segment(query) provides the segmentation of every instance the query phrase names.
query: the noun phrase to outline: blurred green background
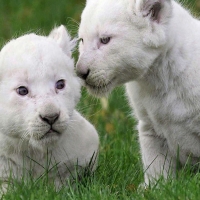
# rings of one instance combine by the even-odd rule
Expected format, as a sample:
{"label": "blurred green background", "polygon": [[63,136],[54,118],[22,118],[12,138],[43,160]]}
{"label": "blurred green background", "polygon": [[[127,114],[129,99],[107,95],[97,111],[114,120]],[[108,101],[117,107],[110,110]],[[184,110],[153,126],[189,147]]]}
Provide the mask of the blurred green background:
{"label": "blurred green background", "polygon": [[[32,31],[41,31],[47,34],[51,30],[54,25],[59,25],[61,24],[68,25],[71,30],[72,34],[76,34],[77,28],[77,24],[80,20],[80,16],[81,12],[85,5],[85,0],[25,0],[0,0],[0,37],[2,41],[7,40],[14,36],[27,32]],[[193,10],[194,12],[198,12],[200,9],[200,0],[182,0],[186,6]]]}
{"label": "blurred green background", "polygon": [[[99,133],[101,142],[100,150],[99,165],[96,175],[92,183],[88,186],[87,191],[84,188],[82,193],[70,191],[64,192],[64,200],[67,196],[71,199],[131,199],[135,196],[136,199],[157,199],[158,193],[161,195],[160,199],[172,199],[172,195],[176,199],[193,199],[191,198],[186,198],[187,195],[194,194],[196,184],[196,179],[190,179],[188,174],[188,182],[179,180],[168,185],[162,191],[152,190],[147,190],[136,192],[137,187],[143,180],[143,171],[141,163],[138,141],[137,140],[137,131],[134,131],[135,123],[133,118],[125,96],[123,87],[119,87],[114,90],[108,98],[97,99],[87,94],[85,89],[82,90],[82,97],[77,109],[95,125]],[[29,32],[35,32],[41,34],[48,34],[55,25],[64,24],[73,36],[77,35],[78,26],[81,13],[85,5],[85,0],[0,0],[0,45],[2,46],[4,43],[13,38]],[[40,190],[26,187],[27,191],[23,190],[15,191],[14,195],[10,193],[6,199],[29,199],[31,194],[34,199],[63,199],[60,197],[56,198],[57,194],[45,188],[46,193],[43,195],[43,189]],[[195,16],[199,15],[200,9],[200,0],[184,0],[184,5],[192,11]],[[188,191],[188,187],[195,188],[192,192]],[[40,197],[34,198],[37,194]],[[77,57],[77,53],[74,55]]]}
{"label": "blurred green background", "polygon": [[74,35],[76,34],[78,25],[76,24],[80,19],[80,15],[83,8],[84,8],[85,2],[84,0],[41,0],[0,0],[0,35],[1,41],[9,40],[10,38],[15,37],[23,33],[30,32],[48,33],[55,25],[59,25],[61,24],[68,25],[71,33]]}

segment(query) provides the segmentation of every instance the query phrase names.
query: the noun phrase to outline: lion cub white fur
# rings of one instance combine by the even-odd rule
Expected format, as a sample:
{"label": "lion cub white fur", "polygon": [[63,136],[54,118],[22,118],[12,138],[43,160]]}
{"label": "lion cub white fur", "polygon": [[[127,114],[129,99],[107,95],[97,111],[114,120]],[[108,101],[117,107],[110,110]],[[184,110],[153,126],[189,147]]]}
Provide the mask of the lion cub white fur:
{"label": "lion cub white fur", "polygon": [[166,179],[170,172],[174,175],[179,161],[183,166],[188,162],[194,165],[199,162],[200,152],[200,22],[179,4],[173,0],[88,0],[85,8],[83,12],[79,32],[79,36],[82,40],[80,47],[80,56],[77,65],[77,72],[85,81],[86,86],[92,94],[100,96],[109,92],[118,85],[126,83],[126,90],[131,105],[138,122],[139,139],[145,174],[145,181],[148,185],[150,181],[158,178],[162,174]]}
{"label": "lion cub white fur", "polygon": [[6,182],[11,176],[20,180],[22,176],[31,173],[32,178],[38,178],[45,173],[45,170],[49,170],[48,175],[50,180],[54,181],[56,188],[66,184],[66,179],[77,170],[89,167],[93,170],[95,165],[99,141],[97,133],[94,127],[75,110],[76,103],[78,102],[80,95],[80,83],[79,79],[74,72],[74,63],[71,57],[71,51],[74,44],[64,26],[61,26],[53,30],[49,37],[40,36],[33,34],[28,34],[13,40],[4,46],[0,53],[0,154],[0,180]]}

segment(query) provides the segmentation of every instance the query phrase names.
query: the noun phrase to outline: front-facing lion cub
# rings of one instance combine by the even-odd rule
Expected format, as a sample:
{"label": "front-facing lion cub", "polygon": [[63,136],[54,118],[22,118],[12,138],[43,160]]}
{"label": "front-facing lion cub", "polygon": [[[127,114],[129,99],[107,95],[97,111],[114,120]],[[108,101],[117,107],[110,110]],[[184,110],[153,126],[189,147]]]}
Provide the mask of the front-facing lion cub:
{"label": "front-facing lion cub", "polygon": [[55,184],[57,188],[66,183],[66,179],[75,172],[77,168],[82,169],[89,167],[94,171],[99,142],[98,135],[94,127],[75,110],[76,104],[80,96],[80,83],[74,72],[74,63],[71,57],[71,51],[73,47],[73,43],[64,26],[60,27],[52,31],[49,37],[40,36],[33,34],[25,35],[9,42],[0,52],[0,178],[3,183],[6,183],[10,176],[19,180],[26,172],[31,174],[33,178],[37,178],[45,173],[47,161],[48,163],[48,176]]}

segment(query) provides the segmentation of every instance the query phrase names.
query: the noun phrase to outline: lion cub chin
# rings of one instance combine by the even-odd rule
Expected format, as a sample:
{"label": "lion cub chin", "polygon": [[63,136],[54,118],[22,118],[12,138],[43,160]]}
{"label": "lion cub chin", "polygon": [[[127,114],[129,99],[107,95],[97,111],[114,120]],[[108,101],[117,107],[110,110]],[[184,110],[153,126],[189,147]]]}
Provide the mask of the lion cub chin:
{"label": "lion cub chin", "polygon": [[60,26],[52,31],[49,37],[40,36],[33,34],[29,34],[10,41],[0,52],[0,119],[0,174],[1,180],[6,182],[11,177],[21,180],[22,175],[31,173],[32,177],[37,178],[44,174],[48,162],[48,178],[53,181],[58,188],[63,184],[77,168],[81,169],[89,168],[94,171],[99,142],[98,135],[94,127],[74,109],[80,97],[80,83],[74,72],[74,63],[71,57],[71,52],[75,44],[74,40],[71,41],[70,37],[64,26]]}

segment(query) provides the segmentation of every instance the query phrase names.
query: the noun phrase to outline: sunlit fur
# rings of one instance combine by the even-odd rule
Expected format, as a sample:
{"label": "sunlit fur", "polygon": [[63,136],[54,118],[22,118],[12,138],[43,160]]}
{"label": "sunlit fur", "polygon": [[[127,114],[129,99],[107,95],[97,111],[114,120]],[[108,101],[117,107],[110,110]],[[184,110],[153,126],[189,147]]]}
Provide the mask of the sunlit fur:
{"label": "sunlit fur", "polygon": [[[97,96],[101,96],[109,92],[118,85],[126,83],[126,89],[128,97],[138,123],[139,139],[145,175],[145,181],[148,185],[150,180],[157,179],[162,173],[165,178],[171,173],[174,175],[177,167],[176,163],[180,162],[184,166],[188,160],[193,165],[198,163],[200,155],[200,58],[200,23],[197,19],[193,18],[189,12],[176,2],[172,0],[88,0],[85,8],[82,14],[79,32],[79,37],[84,40],[80,44],[80,56],[77,65],[77,70],[79,74],[89,70],[89,74],[85,83],[90,92]],[[110,43],[104,45],[99,42],[101,37],[111,37]],[[157,9],[153,11],[153,7]]]}
{"label": "sunlit fur", "polygon": [[[88,167],[91,159],[97,155],[99,142],[97,133],[94,127],[74,109],[80,97],[80,82],[74,71],[74,62],[71,57],[71,53],[75,41],[71,40],[64,26],[60,26],[51,32],[49,37],[40,36],[33,34],[28,34],[13,40],[4,46],[0,53],[0,151],[0,179],[6,182],[11,174],[11,177],[20,179],[25,174],[30,174],[35,178],[39,178],[48,169],[55,169],[49,171],[48,176],[53,180],[58,188],[63,184],[66,185],[66,179],[74,172],[77,167],[84,168]],[[59,112],[58,120],[53,123],[51,132],[47,132],[51,129],[51,125],[42,119],[41,116],[53,116]],[[24,96],[18,94],[16,89],[23,85],[28,88],[29,93]],[[65,87],[61,90],[56,89],[56,82],[60,80],[65,80]],[[93,159],[93,166],[95,166],[95,161]],[[92,171],[96,167],[91,167]]]}

